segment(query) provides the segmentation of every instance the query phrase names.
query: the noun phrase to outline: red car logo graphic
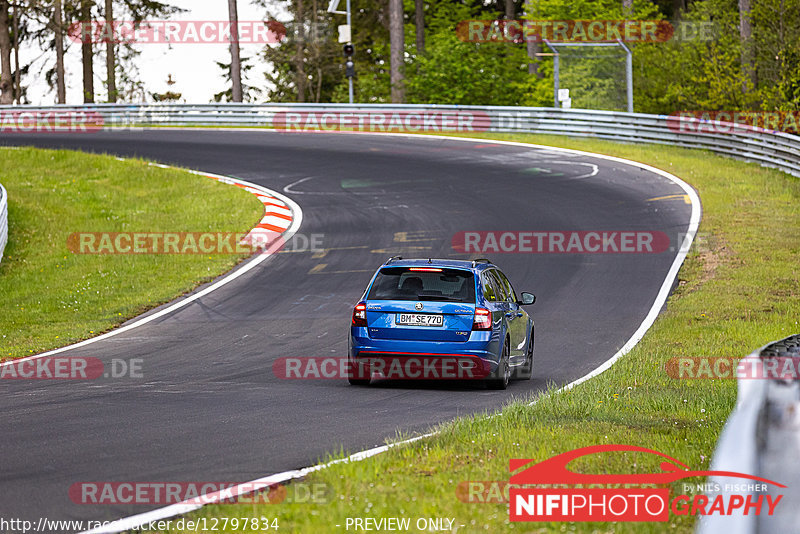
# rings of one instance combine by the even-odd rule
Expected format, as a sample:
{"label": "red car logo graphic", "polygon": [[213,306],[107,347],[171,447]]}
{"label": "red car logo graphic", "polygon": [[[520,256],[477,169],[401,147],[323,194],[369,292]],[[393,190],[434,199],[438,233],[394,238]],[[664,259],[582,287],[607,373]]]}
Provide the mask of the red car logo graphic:
{"label": "red car logo graphic", "polygon": [[[678,460],[658,451],[641,447],[615,444],[591,446],[572,450],[537,463],[511,476],[509,484],[520,485],[565,484],[569,485],[588,484],[667,484],[681,479],[702,476],[719,476],[743,478],[775,485],[783,488],[787,486],[771,480],[743,473],[729,471],[693,470]],[[605,452],[621,452],[641,452],[656,455],[668,460],[659,464],[662,472],[635,474],[583,474],[567,470],[567,464],[579,457]],[[512,473],[523,466],[531,464],[535,460],[523,459],[511,459],[509,468]]]}

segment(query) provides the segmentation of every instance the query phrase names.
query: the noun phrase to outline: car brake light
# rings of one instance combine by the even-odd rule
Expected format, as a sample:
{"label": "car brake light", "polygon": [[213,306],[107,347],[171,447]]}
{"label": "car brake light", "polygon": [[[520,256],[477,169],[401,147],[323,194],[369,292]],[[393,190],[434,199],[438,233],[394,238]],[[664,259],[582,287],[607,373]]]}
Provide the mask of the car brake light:
{"label": "car brake light", "polygon": [[488,309],[482,308],[476,308],[475,313],[472,330],[474,331],[481,330],[492,330],[492,320],[491,313]]}
{"label": "car brake light", "polygon": [[425,272],[442,272],[442,269],[438,268],[417,268],[413,267],[408,269],[410,270],[408,271]]}
{"label": "car brake light", "polygon": [[360,303],[355,306],[353,313],[352,320],[352,326],[361,327],[367,327],[366,314],[366,303]]}

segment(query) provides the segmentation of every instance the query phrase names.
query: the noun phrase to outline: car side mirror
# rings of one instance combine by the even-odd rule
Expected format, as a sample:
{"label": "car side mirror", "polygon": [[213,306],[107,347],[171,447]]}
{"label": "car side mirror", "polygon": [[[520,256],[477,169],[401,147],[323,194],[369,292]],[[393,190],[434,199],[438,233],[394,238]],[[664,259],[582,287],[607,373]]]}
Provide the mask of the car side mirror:
{"label": "car side mirror", "polygon": [[532,294],[527,292],[523,292],[521,295],[521,301],[518,303],[521,305],[530,305],[534,304],[536,300],[536,296]]}

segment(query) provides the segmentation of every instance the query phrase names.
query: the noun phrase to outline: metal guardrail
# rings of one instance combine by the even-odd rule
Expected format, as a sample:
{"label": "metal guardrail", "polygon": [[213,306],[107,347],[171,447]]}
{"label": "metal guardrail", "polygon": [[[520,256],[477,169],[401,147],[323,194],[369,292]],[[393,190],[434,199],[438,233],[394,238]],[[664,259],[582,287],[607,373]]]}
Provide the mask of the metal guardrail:
{"label": "metal guardrail", "polygon": [[769,344],[753,352],[738,365],[740,369],[750,370],[739,377],[737,406],[729,417],[718,442],[711,464],[710,470],[741,472],[772,480],[788,486],[784,488],[767,485],[767,492],[747,491],[733,491],[732,485],[753,482],[732,477],[709,477],[709,483],[717,485],[720,490],[712,495],[724,495],[726,500],[735,495],[749,497],[754,501],[760,496],[771,496],[774,502],[778,495],[783,495],[772,515],[751,513],[743,514],[741,509],[729,515],[709,515],[700,517],[697,530],[698,534],[744,534],[786,532],[796,532],[800,517],[800,489],[796,483],[800,478],[800,463],[796,462],[800,454],[800,376],[786,374],[792,378],[774,378],[783,375],[787,361],[796,372],[800,357],[800,334]]}
{"label": "metal guardrail", "polygon": [[[401,132],[472,132],[476,131],[534,133],[600,138],[626,142],[661,144],[700,149],[778,169],[800,178],[800,136],[737,124],[715,122],[672,116],[575,109],[437,105],[343,104],[99,104],[95,105],[38,107],[0,107],[0,114],[28,114],[44,120],[57,114],[90,113],[96,119],[95,126],[101,128],[130,128],[146,126],[194,126],[285,127],[286,113],[327,120],[323,128],[318,125],[316,129],[346,129]],[[425,117],[435,116],[460,117],[465,120],[426,121]],[[370,117],[383,117],[386,121],[377,125],[371,123]],[[8,128],[9,121],[0,122],[0,133]],[[354,125],[359,117],[367,117],[366,124]],[[349,126],[340,124],[349,121]]]}
{"label": "metal guardrail", "polygon": [[8,211],[7,192],[4,187],[0,183],[0,261],[2,261],[4,250],[8,240]]}

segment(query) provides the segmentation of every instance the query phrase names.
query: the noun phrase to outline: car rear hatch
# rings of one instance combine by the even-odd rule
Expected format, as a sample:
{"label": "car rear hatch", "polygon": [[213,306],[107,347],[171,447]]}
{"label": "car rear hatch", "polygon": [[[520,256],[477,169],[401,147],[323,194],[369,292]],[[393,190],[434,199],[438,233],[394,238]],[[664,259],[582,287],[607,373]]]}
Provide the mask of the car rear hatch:
{"label": "car rear hatch", "polygon": [[464,342],[469,339],[475,312],[475,285],[473,273],[466,270],[430,267],[386,267],[380,271],[368,294],[366,315],[369,337],[376,339],[389,339],[423,341]]}

